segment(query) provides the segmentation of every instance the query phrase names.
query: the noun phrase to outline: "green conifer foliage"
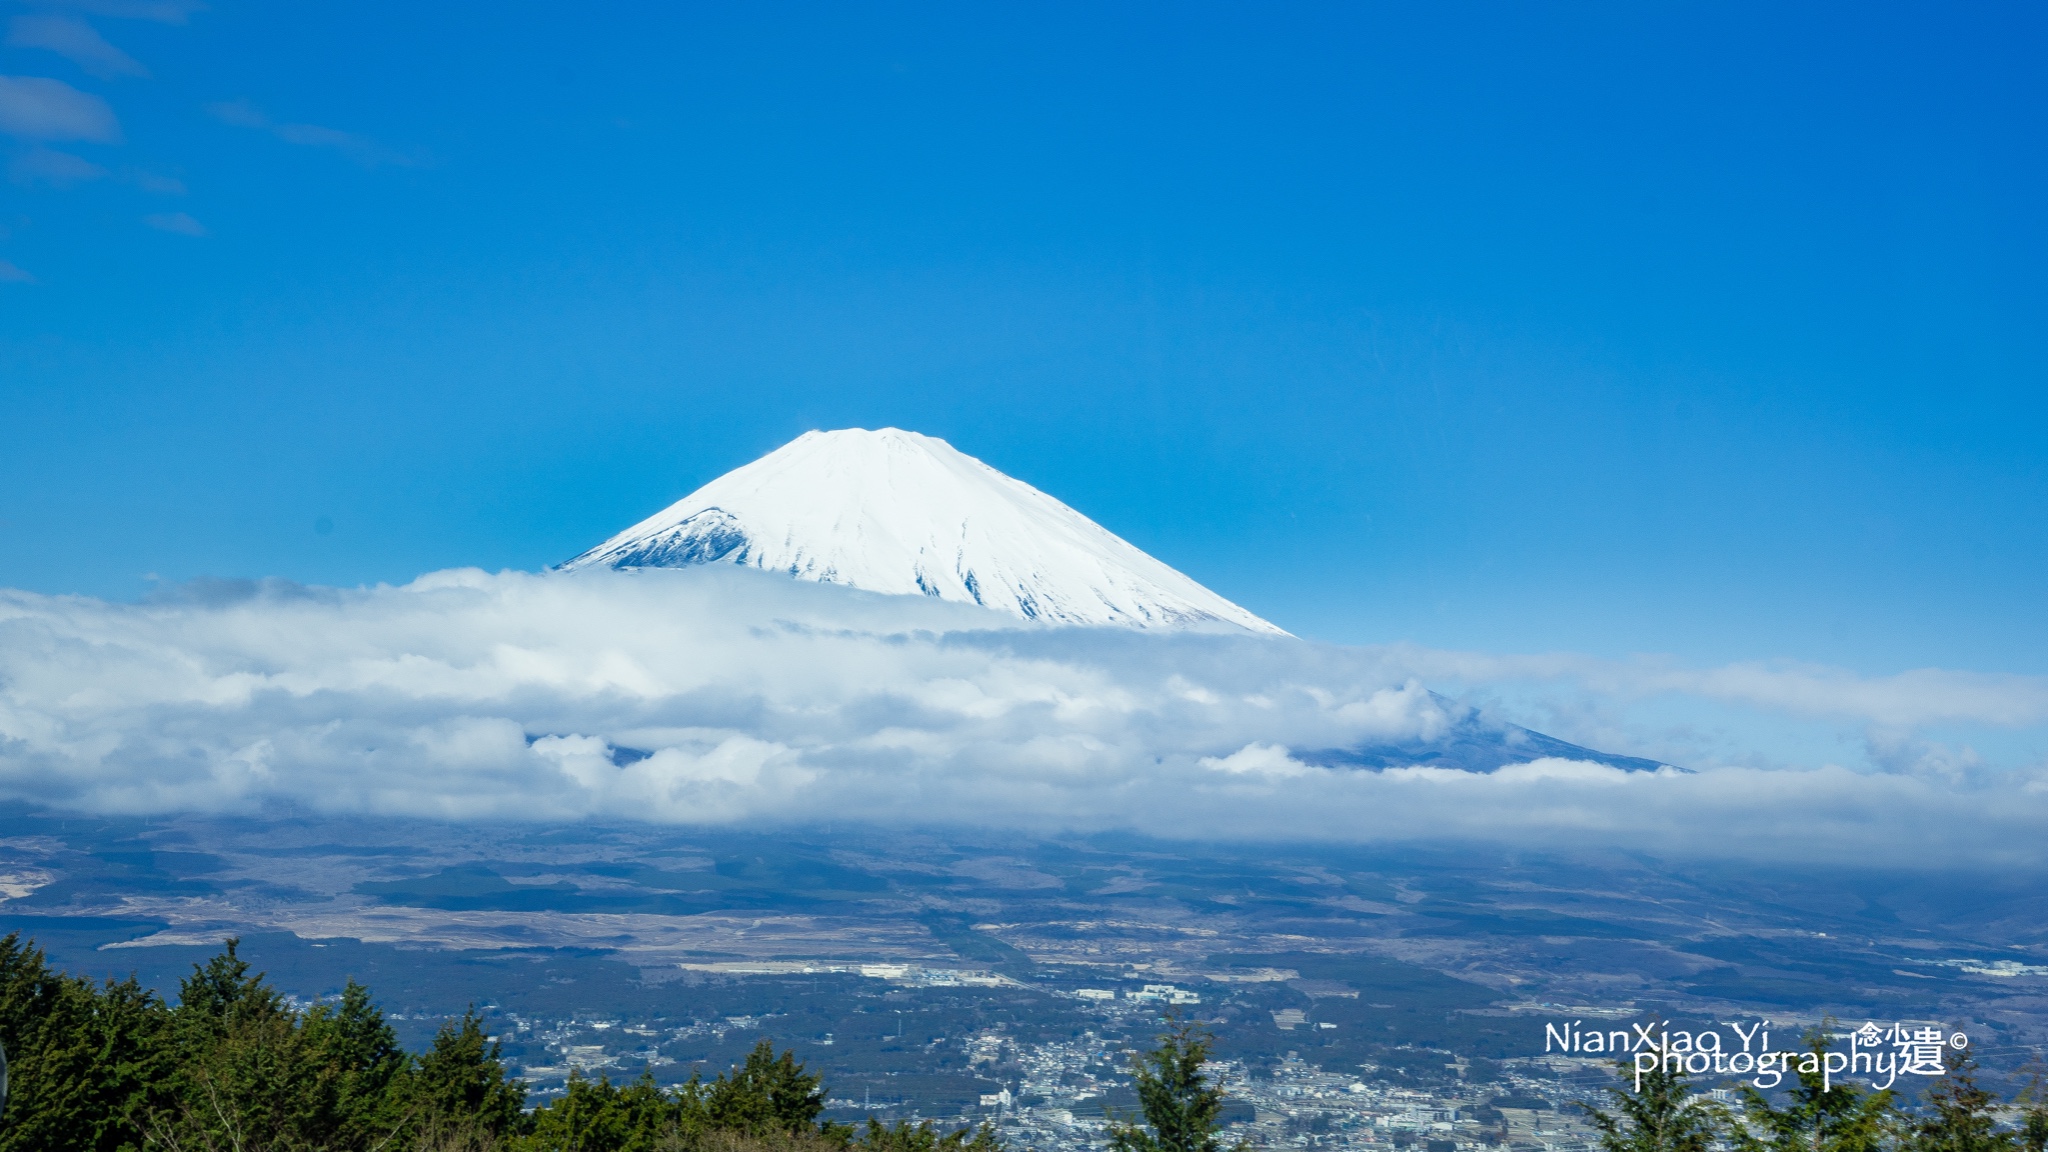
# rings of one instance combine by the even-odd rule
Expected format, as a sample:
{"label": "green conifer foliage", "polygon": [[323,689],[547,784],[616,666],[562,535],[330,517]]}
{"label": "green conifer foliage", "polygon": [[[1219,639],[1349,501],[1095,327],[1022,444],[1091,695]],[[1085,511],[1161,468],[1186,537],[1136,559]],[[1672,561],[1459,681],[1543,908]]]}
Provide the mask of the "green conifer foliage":
{"label": "green conifer foliage", "polygon": [[2026,1152],[2048,1152],[2048,1079],[2037,1073],[2016,1102],[2022,1109],[2020,1129],[2018,1136],[2020,1147]]}
{"label": "green conifer foliage", "polygon": [[1169,1029],[1158,1037],[1158,1047],[1134,1061],[1133,1070],[1146,1128],[1126,1121],[1111,1124],[1110,1145],[1113,1152],[1221,1152],[1219,1138],[1223,1091],[1210,1083],[1202,1070],[1210,1049],[1211,1037],[1196,1024],[1169,1017]]}
{"label": "green conifer foliage", "polygon": [[1611,1112],[1584,1101],[1577,1104],[1598,1131],[1603,1152],[1709,1152],[1726,1120],[1726,1112],[1707,1099],[1694,1095],[1685,1073],[1660,1061],[1656,1069],[1643,1072],[1639,1081],[1633,1061],[1616,1061],[1621,1084],[1605,1089],[1612,1105]]}
{"label": "green conifer foliage", "polygon": [[657,1085],[649,1071],[624,1087],[614,1087],[607,1078],[592,1080],[572,1071],[564,1095],[535,1111],[533,1132],[516,1145],[523,1152],[656,1152],[672,1145],[671,1138],[681,1131],[680,1103]]}
{"label": "green conifer foliage", "polygon": [[0,1125],[0,1151],[115,1152],[140,1146],[139,1119],[164,1102],[171,1060],[163,1040],[165,1020],[162,1003],[130,980],[100,988],[50,969],[42,952],[13,934],[0,939],[0,1039],[10,1056],[10,1097],[5,1125]]}
{"label": "green conifer foliage", "polygon": [[10,1054],[10,1124],[0,1130],[0,1150],[71,1146],[62,1136],[72,1126],[86,1123],[95,1102],[90,1074],[90,1045],[82,1040],[86,1010],[71,981],[48,967],[42,952],[10,935],[0,941],[0,1041]]}
{"label": "green conifer foliage", "polygon": [[261,974],[250,974],[251,965],[238,956],[240,938],[232,937],[224,941],[223,952],[211,958],[203,965],[194,965],[193,973],[181,982],[177,1015],[182,1025],[219,1034],[232,1024],[274,1015],[282,1009],[281,997],[266,985]]}
{"label": "green conifer foliage", "polygon": [[498,1044],[486,1038],[481,1019],[472,1006],[459,1021],[445,1025],[438,1031],[428,1052],[421,1057],[408,1089],[412,1113],[419,1122],[440,1131],[468,1131],[496,1137],[513,1133],[523,1128],[524,1085],[507,1076]]}
{"label": "green conifer foliage", "polygon": [[173,1148],[362,1149],[384,1145],[397,1136],[404,1118],[394,1114],[389,1090],[407,1060],[362,987],[352,984],[340,1004],[299,1013],[238,955],[239,940],[228,940],[222,953],[195,967],[181,985],[178,1007],[170,1011],[167,1031],[176,1059],[167,1081],[173,1099],[141,1119],[146,1143]]}
{"label": "green conifer foliage", "polygon": [[891,1128],[870,1117],[856,1142],[851,1146],[862,1152],[1001,1152],[1001,1145],[992,1126],[985,1124],[975,1128],[964,1128],[948,1133],[942,1133],[928,1120],[914,1126],[900,1120]]}
{"label": "green conifer foliage", "polygon": [[1908,1128],[1905,1143],[1913,1152],[2015,1152],[2020,1142],[2018,1133],[1997,1130],[1997,1097],[1975,1084],[1975,1062],[1966,1051],[1950,1051],[1946,1054],[1946,1074],[1927,1092],[1927,1106],[1917,1122]]}
{"label": "green conifer foliage", "polygon": [[309,1057],[320,1067],[319,1129],[331,1133],[333,1141],[343,1147],[374,1146],[382,1137],[404,1126],[407,1117],[394,1098],[394,1088],[411,1063],[393,1031],[372,1003],[368,989],[350,979],[337,1005],[317,1004],[305,1014],[301,1026]]}
{"label": "green conifer foliage", "polygon": [[[1773,1106],[1763,1094],[1746,1084],[1742,1089],[1744,1123],[1736,1125],[1732,1133],[1735,1152],[1881,1152],[1889,1132],[1896,1126],[1892,1091],[1871,1091],[1849,1081],[1828,1082],[1821,1072],[1798,1070],[1784,1106]],[[1831,1018],[1805,1036],[1806,1048],[1821,1062],[1833,1043],[1833,1022]]]}
{"label": "green conifer foliage", "polygon": [[819,1076],[808,1073],[787,1049],[778,1059],[770,1042],[762,1038],[751,1051],[743,1065],[719,1076],[704,1095],[705,1120],[710,1128],[758,1135],[773,1131],[792,1132],[811,1127],[823,1110],[825,1097]]}

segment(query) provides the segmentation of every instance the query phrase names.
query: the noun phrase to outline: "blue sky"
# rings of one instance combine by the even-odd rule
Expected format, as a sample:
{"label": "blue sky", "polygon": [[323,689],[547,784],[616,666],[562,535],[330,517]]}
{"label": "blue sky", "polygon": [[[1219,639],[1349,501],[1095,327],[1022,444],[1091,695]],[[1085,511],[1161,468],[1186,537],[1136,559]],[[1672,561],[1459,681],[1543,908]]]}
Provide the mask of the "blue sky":
{"label": "blue sky", "polygon": [[156,578],[274,575],[329,585],[398,580],[456,564],[530,569],[558,561],[807,428],[896,425],[934,434],[1032,483],[1270,619],[1315,639],[1712,661],[1793,658],[1878,673],[1925,666],[2048,673],[2045,176],[2044,14],[2024,5],[891,6],[405,5],[94,0],[7,8],[0,91],[0,586],[133,599]]}

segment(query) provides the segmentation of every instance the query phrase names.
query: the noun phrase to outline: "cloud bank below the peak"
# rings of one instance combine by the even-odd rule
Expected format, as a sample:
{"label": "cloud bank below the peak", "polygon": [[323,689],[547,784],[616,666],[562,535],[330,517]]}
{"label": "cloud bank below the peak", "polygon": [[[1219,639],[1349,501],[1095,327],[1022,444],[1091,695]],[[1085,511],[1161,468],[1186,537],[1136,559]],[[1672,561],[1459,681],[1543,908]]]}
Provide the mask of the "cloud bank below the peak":
{"label": "cloud bank below the peak", "polygon": [[[0,591],[0,793],[13,800],[108,812],[303,810],[463,819],[632,819],[682,823],[859,821],[987,824],[1030,830],[1125,828],[1162,836],[1366,840],[1440,838],[1786,859],[1866,854],[1869,863],[2036,862],[2048,827],[2048,777],[2025,765],[1993,771],[1972,754],[1928,741],[1911,724],[2038,725],[2048,714],[2048,683],[1927,671],[1878,681],[1826,669],[1756,666],[1702,671],[1566,657],[1496,657],[1395,648],[1339,649],[1290,639],[1026,627],[969,607],[793,582],[735,569],[630,574],[434,573],[405,586],[336,591],[279,584],[191,584],[139,606]],[[1330,769],[1304,762],[1300,750],[1431,740],[1457,722],[1461,708],[1421,686],[1446,681],[1538,699],[1578,737],[1622,734],[1633,702],[1687,699],[1864,730],[1865,764],[1759,768],[1682,760],[1683,732],[1658,753],[1703,770],[1637,774],[1575,761],[1541,760],[1482,775],[1438,768]],[[1637,724],[1626,734],[1639,744],[1680,730]],[[1878,858],[1910,843],[1917,860]]]}

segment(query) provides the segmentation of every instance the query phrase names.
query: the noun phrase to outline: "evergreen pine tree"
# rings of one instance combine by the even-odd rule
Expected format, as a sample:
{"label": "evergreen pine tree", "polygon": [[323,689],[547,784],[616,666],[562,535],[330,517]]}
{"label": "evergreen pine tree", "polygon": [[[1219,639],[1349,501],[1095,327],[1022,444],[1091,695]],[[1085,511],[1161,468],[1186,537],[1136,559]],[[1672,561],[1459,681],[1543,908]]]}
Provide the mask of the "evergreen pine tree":
{"label": "evergreen pine tree", "polygon": [[1613,1107],[1611,1112],[1582,1101],[1577,1104],[1598,1131],[1603,1152],[1709,1152],[1726,1118],[1725,1112],[1710,1101],[1694,1095],[1685,1073],[1660,1061],[1656,1068],[1637,1075],[1633,1061],[1615,1061],[1622,1085],[1605,1088]]}
{"label": "evergreen pine tree", "polygon": [[219,1037],[233,1024],[278,1017],[287,1011],[281,996],[265,984],[262,974],[250,974],[251,965],[238,954],[240,937],[226,938],[222,952],[210,958],[204,965],[193,965],[193,973],[181,981],[179,1000],[175,1015],[184,1030]]}
{"label": "evergreen pine tree", "polygon": [[297,1012],[239,954],[239,939],[230,938],[223,949],[181,982],[179,1004],[171,1013],[171,1033],[179,1055],[172,1082],[176,1105],[153,1116],[146,1127],[156,1142],[195,1146],[324,1145],[333,1137],[330,1080],[309,1047]]}
{"label": "evergreen pine tree", "polygon": [[438,1133],[464,1131],[500,1137],[517,1132],[522,1127],[525,1085],[507,1076],[498,1043],[486,1039],[473,1005],[460,1020],[439,1028],[429,1051],[421,1057],[406,1090],[416,1119]]}
{"label": "evergreen pine tree", "polygon": [[684,1144],[696,1148],[702,1141],[680,1141],[680,1102],[660,1088],[648,1069],[638,1079],[618,1088],[605,1078],[592,1080],[572,1071],[565,1093],[534,1113],[532,1133],[519,1142],[521,1152],[651,1152]]}
{"label": "evergreen pine tree", "polygon": [[[1744,1122],[1733,1129],[1735,1152],[1882,1152],[1887,1133],[1895,1127],[1893,1096],[1889,1090],[1870,1092],[1851,1082],[1828,1083],[1821,1071],[1797,1070],[1784,1107],[1773,1106],[1763,1094],[1747,1084],[1742,1089]],[[1833,1043],[1831,1018],[1805,1036],[1807,1048],[1820,1063]]]}
{"label": "evergreen pine tree", "polygon": [[891,1128],[870,1117],[853,1147],[862,1152],[1001,1152],[1001,1145],[992,1125],[984,1124],[977,1127],[964,1127],[949,1133],[941,1133],[931,1121],[924,1121],[914,1125],[900,1120]]}
{"label": "evergreen pine tree", "polygon": [[618,1105],[617,1092],[606,1078],[589,1079],[572,1069],[563,1094],[535,1113],[532,1132],[522,1144],[531,1152],[618,1152],[625,1138],[624,1116]]}
{"label": "evergreen pine tree", "polygon": [[1122,1120],[1111,1123],[1109,1144],[1113,1152],[1220,1152],[1220,1116],[1224,1093],[1209,1082],[1202,1070],[1210,1049],[1211,1037],[1196,1024],[1169,1017],[1168,1030],[1159,1036],[1157,1048],[1134,1061],[1133,1070],[1144,1120],[1151,1130]]}
{"label": "evergreen pine tree", "polygon": [[76,1147],[65,1135],[67,1125],[82,1123],[90,1108],[90,1088],[80,1079],[85,1071],[85,1052],[73,1039],[81,1024],[68,980],[48,966],[43,953],[14,933],[0,939],[0,1041],[10,1053],[11,1122],[0,1130],[0,1150]]}
{"label": "evergreen pine tree", "polygon": [[172,1045],[168,1007],[152,992],[143,988],[132,974],[125,981],[109,981],[93,993],[92,1054],[97,1105],[95,1121],[85,1146],[103,1152],[134,1147],[146,1130],[148,1118],[169,1105],[177,1052]]}
{"label": "evergreen pine tree", "polygon": [[1914,1152],[2015,1152],[2019,1141],[2014,1132],[1997,1130],[1997,1097],[1975,1084],[1976,1064],[1967,1051],[1949,1051],[1946,1058],[1946,1073],[1927,1092],[1927,1108],[1916,1122],[1908,1128],[1907,1146]]}
{"label": "evergreen pine tree", "polygon": [[2026,1152],[2048,1152],[2048,1079],[2037,1073],[2016,1102],[2022,1109],[2020,1129],[2018,1136],[2020,1147]]}
{"label": "evergreen pine tree", "polygon": [[662,1145],[665,1137],[679,1129],[681,1107],[679,1101],[659,1087],[650,1068],[645,1068],[639,1078],[619,1089],[616,1095],[616,1106],[620,1116],[620,1142],[617,1152],[653,1152]]}
{"label": "evergreen pine tree", "polygon": [[774,1132],[792,1133],[812,1127],[823,1110],[825,1097],[819,1076],[807,1072],[788,1049],[777,1059],[771,1042],[764,1038],[755,1045],[742,1065],[718,1077],[704,1093],[704,1114],[709,1127],[759,1136]]}
{"label": "evergreen pine tree", "polygon": [[337,1005],[317,1004],[305,1014],[301,1026],[309,1057],[321,1068],[321,1128],[338,1147],[374,1146],[406,1122],[393,1091],[410,1062],[395,1034],[371,1000],[368,989],[350,979]]}
{"label": "evergreen pine tree", "polygon": [[102,989],[51,969],[40,949],[12,934],[0,939],[0,1039],[12,1060],[7,1122],[0,1124],[0,1152],[112,1152],[139,1143],[142,1117],[163,1100],[170,1056],[163,1043],[163,1004],[131,980]]}

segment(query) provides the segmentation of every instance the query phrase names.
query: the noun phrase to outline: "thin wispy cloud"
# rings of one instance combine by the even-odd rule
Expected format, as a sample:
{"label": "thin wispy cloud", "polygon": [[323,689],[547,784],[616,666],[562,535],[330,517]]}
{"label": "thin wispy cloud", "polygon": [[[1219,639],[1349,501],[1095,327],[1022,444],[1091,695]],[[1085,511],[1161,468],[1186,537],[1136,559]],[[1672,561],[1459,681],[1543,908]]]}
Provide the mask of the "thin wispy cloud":
{"label": "thin wispy cloud", "polygon": [[92,26],[74,18],[58,15],[26,15],[15,17],[10,23],[7,42],[10,46],[47,50],[68,58],[90,74],[103,79],[113,79],[125,77],[147,78],[150,74],[147,68],[123,51],[108,42]]}
{"label": "thin wispy cloud", "polygon": [[362,135],[313,124],[275,121],[246,98],[208,104],[207,111],[216,118],[230,125],[263,131],[288,143],[331,150],[343,155],[365,167],[392,166],[407,167],[419,164],[418,158],[398,152]]}
{"label": "thin wispy cloud", "polygon": [[[988,825],[1028,830],[1128,828],[1166,836],[1378,841],[1449,838],[1516,844],[1620,846],[1676,855],[1889,861],[1904,842],[1926,863],[2048,858],[2048,774],[2040,766],[1987,770],[1908,732],[1872,744],[1872,763],[1635,772],[1552,758],[1481,774],[1425,766],[1370,771],[1322,766],[1313,750],[1431,739],[1456,723],[1461,706],[1425,690],[1410,667],[1427,652],[1327,647],[1291,639],[1042,628],[965,607],[711,569],[631,574],[434,573],[405,586],[337,591],[278,584],[192,584],[140,605],[0,592],[0,796],[100,811],[255,811],[278,803],[319,811],[571,821],[595,816],[694,824],[841,820]],[[1916,680],[1944,699],[1963,687]]]}
{"label": "thin wispy cloud", "polygon": [[15,156],[9,163],[9,175],[15,182],[25,184],[40,183],[59,188],[66,188],[107,177],[108,173],[104,167],[72,154],[45,148],[38,147],[29,149]]}
{"label": "thin wispy cloud", "polygon": [[138,170],[128,173],[125,177],[142,190],[153,194],[178,196],[186,194],[187,188],[183,181],[170,176]]}
{"label": "thin wispy cloud", "polygon": [[1688,695],[1793,714],[1914,727],[1945,723],[1975,723],[2020,726],[2048,723],[2048,677],[1921,668],[1884,676],[1863,676],[1845,669],[1795,662],[1742,662],[1709,669],[1694,669],[1651,658],[1623,661],[1568,654],[1526,656],[1425,650],[1398,646],[1389,650],[1427,677],[1492,681],[1571,682],[1601,694],[1637,699],[1664,694]]}
{"label": "thin wispy cloud", "polygon": [[205,109],[218,120],[234,126],[261,129],[268,129],[272,121],[247,99],[209,103]]}
{"label": "thin wispy cloud", "polygon": [[104,100],[51,78],[0,75],[0,133],[35,141],[76,141],[118,143],[122,133],[114,113]]}
{"label": "thin wispy cloud", "polygon": [[200,222],[185,212],[173,212],[146,215],[142,220],[146,225],[156,230],[193,237],[202,237],[207,235],[207,230]]}
{"label": "thin wispy cloud", "polygon": [[36,282],[36,277],[9,261],[0,258],[0,283],[32,284]]}
{"label": "thin wispy cloud", "polygon": [[121,19],[134,19],[181,26],[188,22],[191,15],[208,9],[208,5],[197,0],[50,0],[43,6],[57,8],[66,8],[99,16]]}

